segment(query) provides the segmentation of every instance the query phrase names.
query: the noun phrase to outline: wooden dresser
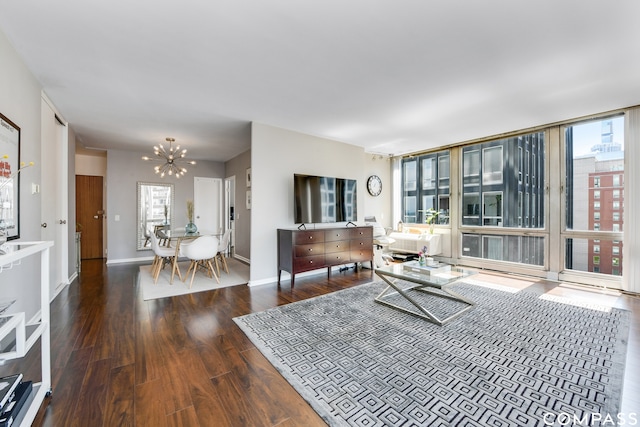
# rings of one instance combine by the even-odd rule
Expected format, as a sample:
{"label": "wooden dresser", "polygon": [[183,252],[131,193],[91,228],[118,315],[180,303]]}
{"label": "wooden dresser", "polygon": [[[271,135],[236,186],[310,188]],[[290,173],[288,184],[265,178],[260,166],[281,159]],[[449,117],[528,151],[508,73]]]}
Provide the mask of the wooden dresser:
{"label": "wooden dresser", "polygon": [[278,283],[280,283],[281,274],[283,270],[291,273],[291,287],[294,285],[295,274],[316,269],[327,268],[329,278],[332,266],[355,263],[371,261],[373,273],[373,230],[371,226],[343,227],[323,228],[306,230],[290,229],[278,229]]}

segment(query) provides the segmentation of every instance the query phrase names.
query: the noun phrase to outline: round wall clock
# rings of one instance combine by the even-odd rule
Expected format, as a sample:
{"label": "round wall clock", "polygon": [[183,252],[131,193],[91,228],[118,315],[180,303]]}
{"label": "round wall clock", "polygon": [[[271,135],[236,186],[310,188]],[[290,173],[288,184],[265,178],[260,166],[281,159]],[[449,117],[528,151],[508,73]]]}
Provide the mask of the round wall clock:
{"label": "round wall clock", "polygon": [[380,194],[382,190],[382,183],[380,178],[376,175],[373,175],[368,178],[367,183],[367,189],[370,195],[375,196],[373,197],[380,195]]}

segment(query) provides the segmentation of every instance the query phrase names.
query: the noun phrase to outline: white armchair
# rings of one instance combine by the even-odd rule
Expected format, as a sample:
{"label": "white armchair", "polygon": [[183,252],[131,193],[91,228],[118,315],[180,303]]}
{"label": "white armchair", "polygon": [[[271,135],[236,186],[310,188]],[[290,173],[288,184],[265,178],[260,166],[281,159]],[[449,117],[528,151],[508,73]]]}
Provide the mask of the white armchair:
{"label": "white armchair", "polygon": [[377,222],[375,217],[365,217],[365,224],[373,227],[374,258],[375,268],[379,268],[389,264],[393,259],[390,254],[385,253],[389,248],[390,245],[396,241],[388,235],[388,231],[382,225]]}

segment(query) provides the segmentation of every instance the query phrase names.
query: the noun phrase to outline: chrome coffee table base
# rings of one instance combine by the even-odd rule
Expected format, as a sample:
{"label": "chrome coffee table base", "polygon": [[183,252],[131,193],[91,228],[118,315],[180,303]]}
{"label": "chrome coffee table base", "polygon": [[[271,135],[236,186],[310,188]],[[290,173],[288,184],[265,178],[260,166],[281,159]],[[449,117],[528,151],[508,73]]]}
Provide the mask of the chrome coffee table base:
{"label": "chrome coffee table base", "polygon": [[[376,302],[406,313],[422,318],[441,326],[450,322],[475,307],[475,303],[450,289],[452,285],[462,278],[474,274],[465,270],[461,276],[444,279],[435,275],[431,277],[427,276],[417,277],[413,274],[398,273],[394,274],[388,270],[380,269],[375,272],[388,286],[375,298]],[[443,318],[433,313],[433,309],[419,302],[416,292],[420,292],[455,301],[464,304],[464,307]],[[410,303],[409,309],[389,301],[392,297],[397,299],[397,294]],[[403,286],[398,282],[405,282]]]}

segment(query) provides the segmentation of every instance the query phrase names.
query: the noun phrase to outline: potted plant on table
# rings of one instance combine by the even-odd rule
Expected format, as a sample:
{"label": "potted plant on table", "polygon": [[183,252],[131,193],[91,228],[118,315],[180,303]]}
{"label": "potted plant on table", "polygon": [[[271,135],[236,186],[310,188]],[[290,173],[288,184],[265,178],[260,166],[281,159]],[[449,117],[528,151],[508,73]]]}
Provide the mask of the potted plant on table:
{"label": "potted plant on table", "polygon": [[439,215],[439,211],[436,210],[432,208],[430,208],[426,210],[421,210],[418,212],[424,212],[425,216],[425,223],[429,226],[429,230],[430,234],[434,234],[434,228],[435,222],[437,218]]}

